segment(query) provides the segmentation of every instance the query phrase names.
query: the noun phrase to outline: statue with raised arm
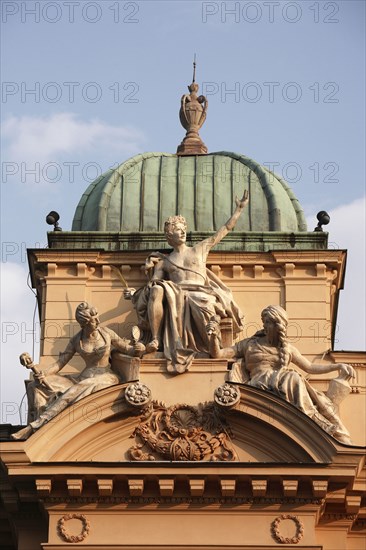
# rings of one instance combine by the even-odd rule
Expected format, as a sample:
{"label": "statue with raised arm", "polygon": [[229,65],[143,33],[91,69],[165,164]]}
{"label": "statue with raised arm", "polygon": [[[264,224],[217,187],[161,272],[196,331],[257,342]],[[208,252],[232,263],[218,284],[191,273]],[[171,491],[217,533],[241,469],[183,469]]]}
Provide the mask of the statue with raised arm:
{"label": "statue with raised arm", "polygon": [[[113,348],[127,355],[140,357],[145,352],[145,346],[140,342],[136,342],[132,345],[129,340],[121,338],[111,329],[100,326],[97,309],[82,301],[76,308],[75,317],[81,328],[77,334],[71,338],[64,352],[60,354],[57,361],[44,370],[39,370],[27,353],[21,354],[20,359],[22,364],[33,371],[34,379],[32,383],[33,405],[37,413],[37,418],[29,423],[26,427],[12,435],[12,439],[25,439],[42,426],[70,405],[97,391],[120,383],[118,376],[111,368],[110,361],[111,350]],[[71,359],[77,352],[85,362],[85,367],[81,373],[75,377],[71,375],[65,376],[57,374]]]}
{"label": "statue with raised arm", "polygon": [[[339,418],[338,405],[343,398],[351,391],[348,381],[355,376],[354,370],[349,364],[338,364],[318,365],[310,363],[297,349],[288,342],[287,335],[288,316],[283,307],[270,305],[262,311],[263,330],[259,331],[251,337],[247,338],[228,348],[221,348],[216,323],[211,320],[207,326],[207,331],[210,335],[210,353],[213,358],[235,358],[242,359],[241,364],[234,364],[234,369],[229,377],[229,381],[241,382],[257,388],[271,392],[291,403],[311,418],[328,433],[342,443],[351,444],[349,433]],[[303,376],[296,370],[290,367],[291,362],[308,374],[321,374],[339,371],[339,376],[331,381],[327,393],[315,390]]]}
{"label": "statue with raised arm", "polygon": [[213,246],[220,242],[235,225],[239,217],[249,200],[247,190],[241,199],[236,198],[236,207],[232,216],[215,234],[192,247],[186,245],[187,223],[182,216],[171,216],[165,223],[165,237],[174,250],[168,255],[154,253],[147,258],[146,271],[150,278],[148,285],[137,292],[133,289],[125,289],[124,297],[132,300],[137,312],[139,327],[151,334],[151,338],[146,347],[147,352],[162,350],[167,360],[167,368],[169,372],[182,373],[188,369],[195,355],[202,353],[209,355],[208,337],[205,327],[212,317],[224,318],[228,317],[232,318],[234,335],[241,331],[243,317],[233,300],[231,292],[206,266],[207,256]]}

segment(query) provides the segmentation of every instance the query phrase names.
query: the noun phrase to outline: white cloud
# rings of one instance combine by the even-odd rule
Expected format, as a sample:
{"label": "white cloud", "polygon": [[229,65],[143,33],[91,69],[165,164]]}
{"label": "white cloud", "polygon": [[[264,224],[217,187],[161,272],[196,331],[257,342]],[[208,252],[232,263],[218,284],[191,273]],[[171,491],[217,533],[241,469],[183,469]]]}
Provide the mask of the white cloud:
{"label": "white cloud", "polygon": [[5,144],[4,156],[10,161],[17,162],[39,162],[56,161],[61,156],[78,153],[93,152],[102,150],[117,153],[122,157],[126,154],[135,154],[141,150],[144,139],[143,133],[135,128],[127,126],[113,126],[96,119],[88,121],[82,121],[75,113],[65,112],[43,117],[29,116],[16,117],[12,116],[6,119],[2,126],[2,133]]}
{"label": "white cloud", "polygon": [[[365,295],[366,263],[365,252],[366,248],[365,229],[366,199],[364,197],[336,208],[330,212],[330,225],[323,228],[329,232],[329,239],[328,244],[329,248],[348,249],[344,290],[340,292],[335,349],[354,350],[360,351],[365,349],[365,336],[366,332],[365,323]],[[312,217],[308,222],[308,226],[315,225]]]}
{"label": "white cloud", "polygon": [[[33,352],[33,338],[32,334],[33,324],[33,316],[35,304],[35,298],[26,283],[28,274],[27,264],[17,264],[10,262],[1,262],[1,269],[1,422],[16,424],[20,423],[19,413],[18,409],[25,391],[24,380],[28,378],[28,372],[19,364],[19,354],[25,351]],[[39,340],[37,333],[34,351],[37,356],[39,351]],[[25,421],[24,411],[27,403],[23,403],[22,412],[22,421]],[[38,321],[38,314],[35,319]]]}

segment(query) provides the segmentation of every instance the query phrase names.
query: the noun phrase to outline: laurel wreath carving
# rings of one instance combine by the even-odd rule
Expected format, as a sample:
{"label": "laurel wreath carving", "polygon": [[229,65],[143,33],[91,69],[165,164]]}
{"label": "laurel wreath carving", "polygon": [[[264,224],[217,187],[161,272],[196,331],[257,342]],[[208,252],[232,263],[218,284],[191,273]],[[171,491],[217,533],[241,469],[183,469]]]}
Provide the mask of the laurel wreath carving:
{"label": "laurel wreath carving", "polygon": [[[283,514],[276,518],[272,523],[271,527],[272,533],[277,542],[284,544],[297,544],[302,539],[304,532],[304,526],[298,517],[290,514]],[[296,534],[292,538],[284,537],[280,534],[279,528],[281,521],[286,519],[290,519],[295,523],[296,527]]]}
{"label": "laurel wreath carving", "polygon": [[[88,536],[90,529],[90,524],[85,515],[76,513],[71,513],[63,516],[59,519],[58,523],[58,527],[59,533],[63,539],[67,542],[71,543],[75,543],[82,542]],[[73,535],[68,533],[65,524],[72,519],[77,519],[81,521],[82,525],[82,532],[78,535]]]}

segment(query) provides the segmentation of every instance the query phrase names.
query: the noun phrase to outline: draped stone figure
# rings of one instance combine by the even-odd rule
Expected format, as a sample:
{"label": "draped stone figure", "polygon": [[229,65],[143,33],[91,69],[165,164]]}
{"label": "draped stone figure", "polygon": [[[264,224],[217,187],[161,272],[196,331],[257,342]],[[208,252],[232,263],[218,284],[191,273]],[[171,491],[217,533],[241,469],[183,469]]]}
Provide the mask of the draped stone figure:
{"label": "draped stone figure", "polygon": [[[97,391],[120,383],[118,376],[111,368],[110,359],[112,347],[129,356],[141,356],[146,348],[140,341],[132,345],[129,340],[120,337],[111,329],[99,326],[98,310],[83,301],[76,309],[75,317],[81,328],[77,334],[71,338],[64,352],[60,353],[58,360],[44,370],[32,369],[34,373],[34,380],[28,393],[33,395],[32,399],[37,418],[29,423],[26,427],[12,435],[12,439],[25,439],[67,407],[83,398]],[[78,376],[57,374],[71,359],[77,352],[85,362],[85,369]],[[27,365],[31,359],[28,354],[23,354],[20,358],[23,364]]]}
{"label": "draped stone figure", "polygon": [[[235,358],[242,359],[241,364],[235,364],[228,380],[244,383],[254,387],[272,392],[294,405],[311,418],[324,430],[342,443],[351,444],[349,433],[339,418],[338,409],[338,404],[350,391],[348,380],[355,376],[354,369],[349,365],[341,363],[337,364],[319,365],[312,364],[293,346],[287,341],[287,331],[288,319],[286,311],[281,306],[269,306],[262,311],[263,330],[259,331],[251,337],[247,338],[228,348],[221,348],[216,323],[212,320],[207,326],[207,330],[210,335],[210,353],[213,358]],[[339,371],[339,376],[331,381],[327,393],[315,390],[303,376],[290,366],[291,362],[309,374],[321,374]]]}
{"label": "draped stone figure", "polygon": [[192,247],[186,245],[187,223],[182,216],[171,216],[165,223],[165,237],[174,250],[168,255],[157,253],[151,254],[146,261],[146,271],[150,278],[148,285],[137,291],[131,288],[124,291],[125,299],[132,299],[137,314],[139,327],[151,334],[151,338],[146,347],[147,352],[162,350],[167,360],[167,368],[169,372],[182,373],[188,369],[195,355],[203,352],[207,357],[209,352],[208,337],[205,327],[212,317],[223,318],[230,317],[233,322],[233,330],[236,335],[242,328],[243,317],[233,299],[231,292],[206,266],[207,256],[213,246],[220,242],[235,225],[239,217],[249,200],[247,190],[240,201],[236,197],[236,207],[232,216],[215,234]]}

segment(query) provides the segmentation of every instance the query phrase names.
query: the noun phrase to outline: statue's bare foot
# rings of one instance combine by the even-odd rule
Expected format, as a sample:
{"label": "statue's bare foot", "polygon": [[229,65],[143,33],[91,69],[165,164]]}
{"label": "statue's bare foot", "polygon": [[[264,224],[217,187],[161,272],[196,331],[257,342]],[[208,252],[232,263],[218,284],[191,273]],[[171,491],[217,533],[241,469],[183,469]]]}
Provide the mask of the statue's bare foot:
{"label": "statue's bare foot", "polygon": [[176,372],[180,374],[185,372],[187,370],[187,366],[185,364],[181,365],[183,364],[178,364],[175,366]]}
{"label": "statue's bare foot", "polygon": [[29,425],[14,433],[10,436],[12,440],[24,440],[31,436],[33,432],[33,431],[32,427]]}
{"label": "statue's bare foot", "polygon": [[160,344],[159,340],[156,338],[154,338],[151,342],[146,345],[146,353],[150,353],[155,352],[159,350]]}
{"label": "statue's bare foot", "polygon": [[175,373],[176,372],[174,367],[170,361],[168,359],[167,363],[166,368],[167,366],[167,371],[171,373]]}

